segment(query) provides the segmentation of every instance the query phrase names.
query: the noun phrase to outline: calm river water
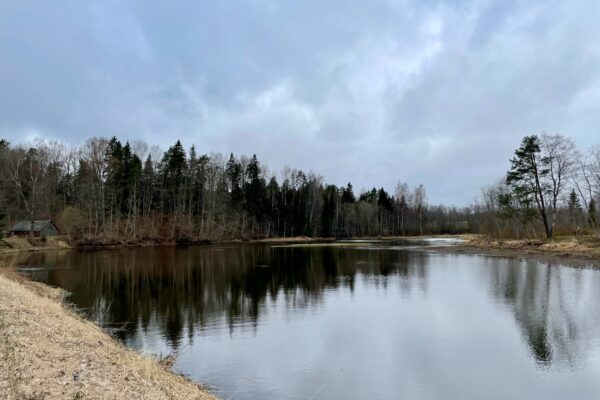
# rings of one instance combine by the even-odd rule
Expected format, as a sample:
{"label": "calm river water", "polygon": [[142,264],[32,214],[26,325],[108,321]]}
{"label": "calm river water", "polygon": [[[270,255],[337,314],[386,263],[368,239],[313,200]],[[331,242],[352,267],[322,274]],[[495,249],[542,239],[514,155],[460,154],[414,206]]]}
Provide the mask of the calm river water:
{"label": "calm river water", "polygon": [[600,394],[600,270],[486,256],[445,254],[427,250],[428,242],[352,242],[323,246],[229,245],[143,248],[88,252],[66,251],[32,254],[18,263],[35,278],[72,292],[71,300],[92,318],[114,329],[117,337],[127,346],[144,353],[165,354],[176,351],[179,355],[175,368],[194,379],[214,387],[217,395],[224,399],[568,399],[596,399]]}

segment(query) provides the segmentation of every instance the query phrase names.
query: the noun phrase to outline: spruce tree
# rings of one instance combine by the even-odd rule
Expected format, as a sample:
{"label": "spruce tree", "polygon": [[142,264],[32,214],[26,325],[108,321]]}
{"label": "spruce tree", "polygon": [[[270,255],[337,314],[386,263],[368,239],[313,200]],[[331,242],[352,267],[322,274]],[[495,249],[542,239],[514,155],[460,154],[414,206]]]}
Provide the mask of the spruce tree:
{"label": "spruce tree", "polygon": [[346,188],[342,190],[342,196],[341,200],[343,204],[352,204],[356,202],[356,199],[353,191],[353,187],[349,181]]}
{"label": "spruce tree", "polygon": [[337,202],[338,190],[335,185],[327,185],[323,193],[323,204],[321,214],[321,236],[326,237],[331,237],[335,236],[335,232],[336,228],[335,219]]}
{"label": "spruce tree", "polygon": [[226,166],[226,172],[228,183],[230,195],[230,205],[233,210],[241,208],[243,201],[243,191],[241,186],[242,174],[242,168],[239,162],[235,160],[233,153],[232,152]]}
{"label": "spruce tree", "polygon": [[380,189],[377,194],[377,202],[379,207],[389,212],[392,212],[393,210],[392,200],[388,194],[384,189],[385,188],[380,188]]}
{"label": "spruce tree", "polygon": [[266,193],[266,183],[260,175],[261,174],[260,165],[255,154],[253,157],[248,165],[246,169],[246,175],[247,183],[244,188],[244,197],[246,201],[246,208],[250,215],[255,218],[257,222],[262,221],[265,207]]}
{"label": "spruce tree", "polygon": [[596,214],[597,213],[595,200],[591,199],[589,203],[588,210],[588,223],[594,230],[597,225]]}
{"label": "spruce tree", "polygon": [[576,228],[577,217],[581,214],[581,204],[579,198],[576,193],[574,188],[569,195],[568,203],[569,215],[571,228],[574,232]]}

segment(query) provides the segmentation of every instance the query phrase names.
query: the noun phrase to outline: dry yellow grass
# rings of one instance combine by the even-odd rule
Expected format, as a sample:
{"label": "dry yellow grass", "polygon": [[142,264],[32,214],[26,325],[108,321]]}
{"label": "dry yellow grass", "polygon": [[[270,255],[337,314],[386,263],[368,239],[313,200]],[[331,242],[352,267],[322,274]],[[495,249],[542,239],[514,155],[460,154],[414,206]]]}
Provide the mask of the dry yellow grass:
{"label": "dry yellow grass", "polygon": [[65,308],[61,302],[63,296],[60,289],[53,289],[41,284],[25,280],[5,271],[0,274],[0,399],[197,399],[216,399],[213,395],[187,379],[169,371],[156,360],[141,355],[122,346],[91,322],[84,320]]}
{"label": "dry yellow grass", "polygon": [[11,237],[0,239],[0,254],[30,251],[43,250],[62,249],[71,248],[68,237],[62,236],[55,236],[53,237],[41,238]]}
{"label": "dry yellow grass", "polygon": [[575,263],[588,265],[591,264],[597,265],[600,260],[600,239],[590,236],[570,236],[558,237],[552,240],[542,239],[497,239],[474,235],[470,237],[463,235],[464,243],[444,249],[442,251],[482,251],[498,255],[511,256],[523,256],[527,255],[538,256],[550,260],[564,261],[571,260]]}

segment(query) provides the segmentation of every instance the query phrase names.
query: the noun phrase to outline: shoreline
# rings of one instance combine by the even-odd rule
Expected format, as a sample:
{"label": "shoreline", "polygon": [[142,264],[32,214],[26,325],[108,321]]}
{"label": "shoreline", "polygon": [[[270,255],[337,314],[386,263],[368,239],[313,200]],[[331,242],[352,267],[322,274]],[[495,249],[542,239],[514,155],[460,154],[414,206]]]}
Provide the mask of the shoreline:
{"label": "shoreline", "polygon": [[[455,235],[446,234],[442,235],[402,236],[337,238],[308,237],[304,236],[280,238],[248,239],[201,240],[189,241],[167,241],[163,242],[150,240],[128,241],[104,241],[81,243],[71,245],[69,239],[64,237],[51,237],[42,243],[38,237],[33,240],[44,245],[38,246],[29,243],[29,238],[5,238],[0,241],[0,256],[30,252],[65,250],[89,251],[157,246],[189,246],[245,244],[286,245],[301,244],[330,244],[348,241],[383,241],[433,239],[454,238],[461,239],[462,243],[457,243],[450,246],[428,246],[427,250],[445,253],[482,254],[494,256],[513,258],[534,258],[541,261],[549,261],[560,262],[575,265],[600,265],[600,238],[588,236],[579,236],[559,237],[551,240],[543,239],[497,239],[475,234],[461,234]],[[13,244],[16,248],[6,248],[9,241]]]}
{"label": "shoreline", "polygon": [[218,400],[206,388],[171,370],[173,360],[168,357],[161,359],[145,356],[127,348],[102,330],[99,326],[75,313],[63,300],[65,295],[63,290],[32,281],[5,267],[0,273],[0,389],[7,399],[36,398],[68,399],[91,398],[105,399],[126,398]]}
{"label": "shoreline", "polygon": [[134,240],[130,241],[122,240],[102,240],[83,242],[71,244],[69,238],[62,236],[58,237],[48,237],[45,242],[41,242],[39,238],[32,238],[36,244],[31,244],[28,237],[13,237],[0,239],[0,255],[28,252],[59,250],[91,250],[114,249],[159,246],[190,246],[232,244],[299,244],[308,243],[321,244],[341,242],[349,240],[356,241],[369,241],[378,240],[382,241],[405,240],[413,240],[433,238],[453,238],[470,237],[474,235],[455,235],[445,234],[443,235],[403,236],[363,237],[351,237],[343,238],[298,236],[290,237],[254,239],[226,239],[216,240],[204,239],[184,241]]}
{"label": "shoreline", "polygon": [[515,239],[503,240],[471,235],[471,237],[463,237],[464,243],[448,246],[433,246],[427,249],[446,254],[469,254],[511,258],[527,258],[542,262],[566,264],[572,266],[591,266],[600,267],[600,240],[592,237],[563,237],[550,240],[535,240]]}
{"label": "shoreline", "polygon": [[[182,399],[217,400],[205,387],[171,371],[173,360],[145,356],[124,346],[94,323],[77,314],[64,300],[66,291],[27,279],[9,266],[0,265],[0,393],[7,393],[7,399],[34,398],[109,398]],[[351,240],[373,240],[390,241],[403,239],[460,238],[464,242],[449,246],[426,246],[423,250],[446,254],[468,254],[512,258],[527,258],[542,262],[566,264],[572,266],[589,266],[600,267],[600,240],[591,237],[559,238],[551,241],[539,240],[496,240],[474,235],[440,235],[436,236],[410,237],[356,238]],[[308,243],[332,243],[338,241],[330,238],[297,238],[222,241],[198,244],[248,243],[279,244]],[[82,248],[60,246],[50,247],[28,247],[0,254],[9,254],[19,252]],[[112,248],[158,245],[181,245],[181,243],[148,243]]]}
{"label": "shoreline", "polygon": [[70,239],[63,237],[56,239],[50,236],[44,243],[38,238],[33,238],[34,244],[30,243],[29,238],[25,237],[13,237],[0,239],[0,256],[5,255],[18,253],[57,250],[92,250],[113,249],[158,246],[177,246],[200,245],[237,244],[284,244],[307,243],[328,243],[336,241],[340,239],[328,238],[313,238],[300,236],[298,237],[258,239],[233,239],[213,240],[203,239],[199,240],[179,241],[134,240],[136,241],[114,240],[104,241],[102,240],[71,244]]}

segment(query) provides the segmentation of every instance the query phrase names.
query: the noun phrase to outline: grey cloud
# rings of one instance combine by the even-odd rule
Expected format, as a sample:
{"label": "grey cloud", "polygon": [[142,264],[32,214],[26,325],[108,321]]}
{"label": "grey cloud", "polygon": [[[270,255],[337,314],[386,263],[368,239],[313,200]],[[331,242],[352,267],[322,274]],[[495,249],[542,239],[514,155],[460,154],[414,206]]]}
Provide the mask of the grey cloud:
{"label": "grey cloud", "polygon": [[599,6],[588,1],[416,1],[289,1],[251,0],[235,2],[152,1],[32,2],[8,1],[0,4],[0,135],[16,142],[37,134],[79,142],[92,135],[117,135],[126,139],[140,138],[166,147],[178,138],[206,152],[255,153],[275,171],[286,165],[316,171],[332,183],[343,184],[350,180],[359,188],[374,185],[392,189],[397,179],[426,184],[432,202],[468,204],[481,187],[501,175],[521,135],[545,130],[570,135],[582,146],[594,144],[599,118],[600,91]]}

